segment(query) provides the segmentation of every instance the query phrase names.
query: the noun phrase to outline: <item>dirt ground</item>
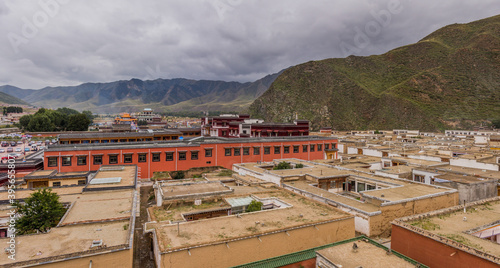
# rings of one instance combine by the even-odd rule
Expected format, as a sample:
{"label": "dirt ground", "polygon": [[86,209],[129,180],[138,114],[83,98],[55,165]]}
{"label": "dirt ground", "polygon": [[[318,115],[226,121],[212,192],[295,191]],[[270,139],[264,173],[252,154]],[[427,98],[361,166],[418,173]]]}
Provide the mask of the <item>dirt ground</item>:
{"label": "dirt ground", "polygon": [[134,255],[133,268],[154,268],[155,266],[151,244],[151,237],[147,234],[143,234],[143,227],[145,222],[147,222],[147,212],[146,212],[149,194],[152,189],[152,186],[141,186],[140,189],[140,216],[136,219],[134,239]]}

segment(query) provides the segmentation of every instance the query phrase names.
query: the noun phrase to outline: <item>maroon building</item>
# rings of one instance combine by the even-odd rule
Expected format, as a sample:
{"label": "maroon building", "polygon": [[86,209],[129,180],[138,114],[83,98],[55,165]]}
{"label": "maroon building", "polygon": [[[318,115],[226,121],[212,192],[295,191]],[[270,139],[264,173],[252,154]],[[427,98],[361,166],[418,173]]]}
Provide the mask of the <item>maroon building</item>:
{"label": "maroon building", "polygon": [[202,120],[201,132],[202,136],[207,136],[233,138],[273,137],[302,136],[309,136],[309,121],[305,120],[295,120],[294,123],[266,123],[262,120],[258,119],[251,119],[249,115],[223,115],[215,117],[203,117]]}

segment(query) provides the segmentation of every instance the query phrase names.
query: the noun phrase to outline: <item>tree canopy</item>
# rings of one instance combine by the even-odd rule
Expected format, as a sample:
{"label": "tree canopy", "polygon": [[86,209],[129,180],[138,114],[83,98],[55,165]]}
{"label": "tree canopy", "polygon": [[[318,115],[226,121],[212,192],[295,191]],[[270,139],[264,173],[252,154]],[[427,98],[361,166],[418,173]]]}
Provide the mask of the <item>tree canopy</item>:
{"label": "tree canopy", "polygon": [[276,166],[272,169],[275,170],[290,169],[292,169],[292,166],[287,162],[283,161],[281,162]]}
{"label": "tree canopy", "polygon": [[41,108],[33,115],[25,115],[20,118],[19,123],[22,129],[26,131],[37,132],[62,131],[85,131],[92,122],[93,118],[91,111],[85,111],[81,113],[75,110],[67,108],[59,108],[56,110]]}
{"label": "tree canopy", "polygon": [[21,215],[17,220],[15,225],[16,229],[16,233],[20,235],[25,234],[34,233],[38,231],[41,232],[45,232],[56,225],[60,220],[66,211],[63,205],[59,200],[59,196],[51,191],[51,189],[44,188],[38,190],[33,193],[29,197],[25,199],[24,203],[14,203],[17,213]]}
{"label": "tree canopy", "polygon": [[248,207],[247,206],[246,212],[249,212],[260,211],[262,207],[263,203],[255,200],[252,200]]}

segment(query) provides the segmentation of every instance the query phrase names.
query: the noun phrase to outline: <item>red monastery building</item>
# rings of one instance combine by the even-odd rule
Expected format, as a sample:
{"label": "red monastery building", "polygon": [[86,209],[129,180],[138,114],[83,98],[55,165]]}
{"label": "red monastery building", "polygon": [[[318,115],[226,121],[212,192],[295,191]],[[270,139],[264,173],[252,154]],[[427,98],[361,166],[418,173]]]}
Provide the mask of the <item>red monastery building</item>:
{"label": "red monastery building", "polygon": [[325,151],[330,152],[337,147],[337,139],[332,137],[303,136],[291,137],[281,137],[254,138],[242,138],[236,139],[216,137],[201,137],[179,141],[160,141],[116,143],[82,144],[52,145],[47,148],[44,153],[44,169],[54,169],[60,172],[85,171],[96,171],[103,165],[112,165],[135,164],[140,168],[143,179],[153,177],[153,172],[185,170],[195,167],[201,167],[220,166],[231,169],[233,164],[249,162],[270,161],[274,159],[293,158],[308,160],[324,159],[326,155]]}
{"label": "red monastery building", "polygon": [[204,136],[236,138],[261,137],[284,137],[305,136],[309,136],[309,121],[305,120],[295,120],[294,123],[264,123],[264,121],[259,119],[251,119],[249,115],[236,115],[228,114],[215,117],[203,117],[201,120],[201,134]]}

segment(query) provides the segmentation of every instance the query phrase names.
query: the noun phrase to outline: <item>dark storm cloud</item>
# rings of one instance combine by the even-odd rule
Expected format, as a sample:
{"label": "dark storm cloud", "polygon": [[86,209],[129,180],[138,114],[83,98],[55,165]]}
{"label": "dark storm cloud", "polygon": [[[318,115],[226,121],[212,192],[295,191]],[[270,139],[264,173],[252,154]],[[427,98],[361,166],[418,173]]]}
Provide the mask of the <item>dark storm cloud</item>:
{"label": "dark storm cloud", "polygon": [[0,84],[9,84],[26,88],[40,88],[45,86],[74,85],[85,82],[99,82],[134,78],[149,79],[182,77],[196,79],[251,81],[290,66],[311,60],[354,55],[380,54],[396,47],[416,42],[427,35],[443,26],[454,23],[464,23],[498,14],[500,10],[497,0],[461,1],[457,0],[431,1],[402,0],[316,1],[254,1],[232,0],[180,1],[134,1],[130,0],[112,1],[47,0],[25,1],[6,0],[0,3],[0,35],[4,39],[0,44]]}

